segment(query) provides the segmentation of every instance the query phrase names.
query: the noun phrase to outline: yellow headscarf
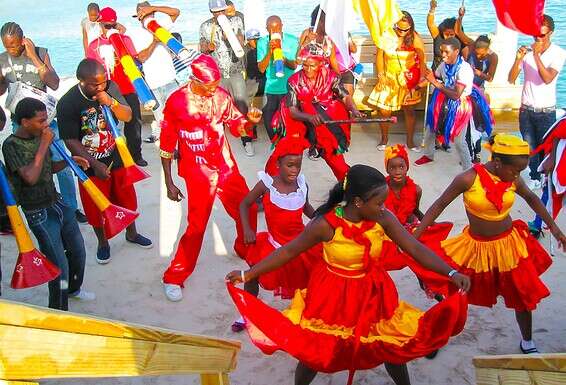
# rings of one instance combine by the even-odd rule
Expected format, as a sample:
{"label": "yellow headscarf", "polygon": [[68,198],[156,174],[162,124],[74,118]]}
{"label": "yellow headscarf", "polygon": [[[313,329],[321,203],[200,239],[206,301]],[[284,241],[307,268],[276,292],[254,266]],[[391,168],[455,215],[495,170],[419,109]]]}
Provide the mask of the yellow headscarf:
{"label": "yellow headscarf", "polygon": [[520,138],[514,135],[506,134],[498,134],[493,138],[495,143],[491,144],[487,143],[483,146],[489,150],[493,153],[504,155],[530,155],[530,148],[528,143]]}

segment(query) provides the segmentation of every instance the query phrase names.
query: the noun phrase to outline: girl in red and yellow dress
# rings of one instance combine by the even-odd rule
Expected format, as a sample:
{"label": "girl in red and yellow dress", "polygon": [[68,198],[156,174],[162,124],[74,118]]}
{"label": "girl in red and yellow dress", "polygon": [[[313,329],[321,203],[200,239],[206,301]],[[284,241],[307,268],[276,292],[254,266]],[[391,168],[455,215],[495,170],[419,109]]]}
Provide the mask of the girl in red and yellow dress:
{"label": "girl in red and yellow dress", "polygon": [[555,223],[540,200],[525,184],[519,173],[527,167],[529,158],[529,144],[516,136],[499,134],[491,138],[489,147],[492,154],[491,160],[484,164],[477,164],[457,177],[426,213],[415,233],[417,238],[426,226],[433,222],[454,199],[462,194],[469,224],[460,235],[441,242],[437,252],[455,269],[471,277],[472,285],[468,297],[470,304],[491,307],[496,304],[498,296],[502,296],[507,307],[515,310],[517,320],[522,336],[520,347],[523,353],[536,353],[537,349],[532,339],[532,313],[541,299],[551,294],[539,277],[551,264],[550,256],[530,234],[527,225],[523,221],[511,219],[510,213],[516,194],[520,195],[537,214],[541,216],[563,248],[566,244],[566,238]]}
{"label": "girl in red and yellow dress", "polygon": [[343,370],[350,370],[349,384],[352,383],[354,371],[373,368],[383,363],[397,385],[409,385],[410,381],[405,362],[424,356],[446,344],[450,336],[458,334],[462,329],[466,319],[467,305],[466,296],[455,294],[425,312],[399,300],[394,283],[379,263],[383,239],[387,236],[408,252],[425,267],[449,277],[458,288],[469,290],[469,278],[455,271],[407,232],[384,206],[388,191],[385,177],[374,168],[358,164],[350,169],[344,182],[336,185],[330,193],[328,201],[316,211],[315,217],[297,238],[277,250],[247,271],[233,271],[225,278],[232,283],[246,282],[281,267],[315,245],[322,244],[322,261],[314,268],[306,290],[297,291],[289,308],[282,313],[230,284],[228,289],[240,312],[246,320],[246,327],[253,342],[265,353],[270,354],[278,350],[284,350],[299,360],[295,377],[295,385],[309,385],[318,371],[331,373]]}
{"label": "girl in red and yellow dress", "polygon": [[[280,140],[272,155],[276,159],[278,174],[272,177],[261,170],[258,174],[260,180],[241,202],[240,209],[244,234],[244,242],[250,246],[245,261],[252,267],[270,254],[276,249],[296,238],[304,229],[303,214],[309,218],[313,218],[314,210],[308,200],[308,188],[304,175],[300,173],[301,169],[303,152],[310,144],[303,138],[295,136],[286,136]],[[276,270],[246,282],[244,287],[247,292],[255,296],[259,294],[259,285],[266,290],[270,290],[284,299],[291,299],[297,289],[304,289],[307,285],[311,268],[314,263],[320,259],[321,248],[313,248],[291,262]],[[250,224],[249,209],[260,197],[262,199],[267,227],[268,231],[261,232],[256,235]],[[232,330],[237,333],[245,328],[245,321],[241,318],[232,324]]]}

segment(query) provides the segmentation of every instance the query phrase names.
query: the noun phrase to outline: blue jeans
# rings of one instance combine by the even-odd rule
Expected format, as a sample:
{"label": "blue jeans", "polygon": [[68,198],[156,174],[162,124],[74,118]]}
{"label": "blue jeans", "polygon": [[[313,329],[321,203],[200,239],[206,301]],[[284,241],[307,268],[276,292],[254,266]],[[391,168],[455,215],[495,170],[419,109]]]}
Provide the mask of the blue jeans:
{"label": "blue jeans", "polygon": [[[543,142],[543,137],[547,131],[554,123],[556,119],[556,112],[535,112],[522,108],[520,109],[519,120],[520,131],[523,139],[527,141],[532,151]],[[543,154],[538,154],[530,158],[529,162],[530,176],[531,180],[541,180],[541,175],[537,170],[543,159]]]}
{"label": "blue jeans", "polygon": [[79,292],[83,281],[86,255],[83,237],[79,229],[74,210],[65,204],[59,197],[54,204],[47,208],[35,210],[24,210],[28,225],[38,241],[40,251],[61,270],[60,276],[48,283],[49,293],[49,308],[68,310],[68,294],[75,294]]}
{"label": "blue jeans", "polygon": [[[68,166],[56,174],[59,185],[59,191],[66,205],[70,207],[75,211],[78,207],[76,189],[73,172]],[[50,127],[54,133],[54,137],[53,141],[58,143],[63,148],[65,148],[64,142],[60,138],[57,122],[55,119],[50,123]],[[58,162],[65,159],[52,147],[50,149],[51,158],[53,162]],[[19,127],[16,122],[12,119],[12,127],[14,134],[18,127]]]}
{"label": "blue jeans", "polygon": [[[545,206],[547,204],[550,197],[549,198],[548,184],[547,186],[548,181],[545,184],[542,189],[542,193],[541,200]],[[533,224],[536,229],[541,230],[542,228],[542,223],[543,223],[542,219],[539,215],[535,215],[535,220],[534,218]],[[549,178],[551,177],[550,175]]]}

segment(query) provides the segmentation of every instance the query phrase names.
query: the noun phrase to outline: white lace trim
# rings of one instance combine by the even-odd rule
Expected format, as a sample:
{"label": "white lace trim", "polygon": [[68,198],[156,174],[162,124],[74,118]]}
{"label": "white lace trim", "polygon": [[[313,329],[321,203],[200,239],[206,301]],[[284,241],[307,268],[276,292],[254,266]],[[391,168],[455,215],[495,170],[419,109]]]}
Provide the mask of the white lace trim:
{"label": "white lace trim", "polygon": [[282,209],[291,210],[297,210],[304,207],[306,200],[308,191],[304,175],[300,174],[297,179],[298,187],[297,191],[286,194],[280,193],[273,185],[273,178],[263,171],[258,171],[258,177],[270,191],[270,202]]}

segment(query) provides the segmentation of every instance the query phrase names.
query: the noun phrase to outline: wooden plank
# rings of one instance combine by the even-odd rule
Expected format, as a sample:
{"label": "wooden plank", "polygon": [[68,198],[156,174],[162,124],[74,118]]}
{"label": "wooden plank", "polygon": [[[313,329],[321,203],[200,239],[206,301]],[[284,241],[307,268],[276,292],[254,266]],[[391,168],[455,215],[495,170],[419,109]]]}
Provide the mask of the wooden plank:
{"label": "wooden plank", "polygon": [[201,374],[201,385],[229,385],[230,383],[228,375],[224,373],[218,373],[216,374]]}
{"label": "wooden plank", "polygon": [[512,369],[528,370],[545,371],[566,373],[566,353],[553,353],[551,354],[547,354],[525,355],[521,354],[492,356],[479,356],[473,358],[473,363],[476,368],[489,368]]}
{"label": "wooden plank", "polygon": [[564,385],[566,382],[566,373],[552,372],[500,369],[478,368],[476,370],[476,385]]}
{"label": "wooden plank", "polygon": [[0,325],[22,326],[32,328],[102,336],[125,338],[176,344],[196,346],[226,348],[237,354],[241,346],[240,341],[218,339],[197,335],[193,335],[165,329],[115,321],[96,317],[76,314],[8,301],[0,300]]}
{"label": "wooden plank", "polygon": [[221,347],[209,347],[128,339],[123,338],[91,335],[4,325],[0,325],[0,356],[2,360],[0,367],[0,377],[7,380],[79,377],[109,377],[163,375],[202,373],[226,373],[234,369],[236,362],[236,356],[232,350]]}
{"label": "wooden plank", "polygon": [[34,382],[13,381],[8,381],[0,380],[0,385],[39,385],[38,383]]}

